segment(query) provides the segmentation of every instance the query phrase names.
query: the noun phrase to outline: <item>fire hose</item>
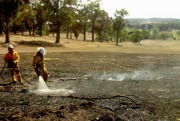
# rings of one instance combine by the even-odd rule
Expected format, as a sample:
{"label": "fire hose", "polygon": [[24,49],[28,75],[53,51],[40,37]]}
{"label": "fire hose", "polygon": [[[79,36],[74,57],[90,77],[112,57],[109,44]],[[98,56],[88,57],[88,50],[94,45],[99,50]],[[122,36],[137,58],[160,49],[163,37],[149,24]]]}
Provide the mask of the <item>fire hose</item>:
{"label": "fire hose", "polygon": [[[6,61],[2,69],[0,74],[3,79],[4,81],[5,79],[2,74],[7,63],[7,61]],[[28,82],[24,77],[20,71],[19,69],[19,72],[22,78],[26,83],[31,84],[33,83]],[[13,65],[17,68],[18,68],[16,64]]]}
{"label": "fire hose", "polygon": [[3,79],[4,81],[5,79],[2,74],[7,63],[6,61],[2,69],[0,74]]}
{"label": "fire hose", "polygon": [[[139,109],[141,106],[141,102],[139,98],[140,97],[138,97],[134,95],[116,95],[109,97],[80,97],[71,95],[69,96],[60,96],[63,98],[70,98],[83,100],[87,100],[90,102],[86,103],[82,103],[81,105],[93,105],[93,103],[97,103],[96,104],[97,105],[98,105],[97,102],[98,103],[102,101],[103,100],[110,100],[111,104],[112,103],[112,99],[116,99],[116,101],[117,101],[115,105],[116,105],[118,106],[114,108],[112,107],[105,106],[101,104],[99,106],[101,106],[112,111],[117,111],[122,109],[121,106],[124,107],[126,106],[128,109],[128,107],[134,109]],[[126,99],[130,101],[129,103],[125,101],[126,102],[122,101],[121,103],[120,98],[122,98]],[[139,100],[138,102],[132,99],[133,98],[135,98]],[[50,97],[55,97],[53,96],[47,96]],[[109,105],[109,104],[110,103],[106,104]]]}
{"label": "fire hose", "polygon": [[[31,84],[33,84],[29,82],[25,79],[20,70],[19,71],[19,72],[22,78],[26,83]],[[18,68],[16,64],[15,63],[15,67]]]}

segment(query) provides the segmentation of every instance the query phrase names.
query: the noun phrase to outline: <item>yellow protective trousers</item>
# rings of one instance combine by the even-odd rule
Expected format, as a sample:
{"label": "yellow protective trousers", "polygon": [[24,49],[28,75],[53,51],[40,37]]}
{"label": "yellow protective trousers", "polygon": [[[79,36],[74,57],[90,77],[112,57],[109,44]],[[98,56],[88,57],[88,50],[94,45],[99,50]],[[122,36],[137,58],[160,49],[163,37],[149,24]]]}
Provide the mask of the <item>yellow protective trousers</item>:
{"label": "yellow protective trousers", "polygon": [[16,79],[17,76],[19,82],[22,83],[22,77],[20,73],[20,70],[17,68],[13,69],[10,69],[10,71],[13,82],[14,82],[18,81]]}

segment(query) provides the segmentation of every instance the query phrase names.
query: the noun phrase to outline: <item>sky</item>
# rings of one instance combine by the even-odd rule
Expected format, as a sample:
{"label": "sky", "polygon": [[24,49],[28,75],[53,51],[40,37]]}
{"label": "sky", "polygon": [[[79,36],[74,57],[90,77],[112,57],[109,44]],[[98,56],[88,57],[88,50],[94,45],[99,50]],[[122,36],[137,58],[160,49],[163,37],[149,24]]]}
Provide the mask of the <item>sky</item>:
{"label": "sky", "polygon": [[[101,7],[101,9],[103,9],[112,17],[113,17],[116,10],[119,10],[124,9],[128,11],[129,15],[125,16],[125,18],[151,18],[155,17],[162,18],[180,18],[180,0],[101,0],[102,2],[100,3]],[[87,0],[81,0],[84,2]]]}

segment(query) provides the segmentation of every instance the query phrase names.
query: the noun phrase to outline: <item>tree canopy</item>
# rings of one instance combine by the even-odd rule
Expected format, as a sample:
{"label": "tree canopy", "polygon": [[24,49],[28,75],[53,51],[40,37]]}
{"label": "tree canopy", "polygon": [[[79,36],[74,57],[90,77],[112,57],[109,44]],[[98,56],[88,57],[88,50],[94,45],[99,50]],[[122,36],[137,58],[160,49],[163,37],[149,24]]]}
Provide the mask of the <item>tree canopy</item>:
{"label": "tree canopy", "polygon": [[[60,43],[60,36],[62,32],[66,34],[66,39],[72,39],[73,35],[77,39],[80,33],[84,34],[83,35],[83,41],[86,41],[86,33],[92,33],[91,42],[98,41],[102,42],[114,40],[117,46],[119,41],[120,42],[127,40],[134,42],[134,38],[140,36],[139,39],[162,39],[166,39],[175,38],[174,35],[169,33],[173,28],[178,29],[179,24],[177,21],[179,20],[172,20],[168,19],[167,21],[160,22],[160,19],[151,19],[155,23],[146,23],[144,19],[124,19],[124,17],[128,15],[128,11],[124,9],[118,10],[115,11],[114,17],[110,17],[106,10],[102,10],[100,4],[101,0],[96,0],[92,1],[90,0],[85,4],[82,3],[81,0],[0,0],[0,34],[5,34],[5,43],[10,43],[9,33],[13,33],[15,34],[19,32],[24,33],[24,31],[28,31],[30,36],[47,36],[51,33],[56,35],[55,43]],[[180,33],[176,32],[176,37],[179,38],[179,34]],[[128,34],[132,32],[134,34]]]}
{"label": "tree canopy", "polygon": [[5,36],[6,35],[5,43],[9,43],[10,42],[9,37],[9,30],[12,25],[11,23],[12,21],[16,16],[19,10],[20,11],[25,7],[23,6],[29,2],[28,0],[1,0],[0,3],[0,11],[2,20],[2,24],[4,25]]}

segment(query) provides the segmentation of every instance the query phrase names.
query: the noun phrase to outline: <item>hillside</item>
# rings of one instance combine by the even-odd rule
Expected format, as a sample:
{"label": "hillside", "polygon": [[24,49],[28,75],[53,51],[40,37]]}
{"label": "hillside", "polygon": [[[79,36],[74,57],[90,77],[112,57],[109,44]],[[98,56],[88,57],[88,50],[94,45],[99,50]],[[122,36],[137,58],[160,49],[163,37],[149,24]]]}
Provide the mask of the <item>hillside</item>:
{"label": "hillside", "polygon": [[127,19],[125,20],[132,24],[135,23],[143,24],[148,23],[163,23],[176,22],[180,22],[180,19],[172,18],[130,18],[132,19]]}

